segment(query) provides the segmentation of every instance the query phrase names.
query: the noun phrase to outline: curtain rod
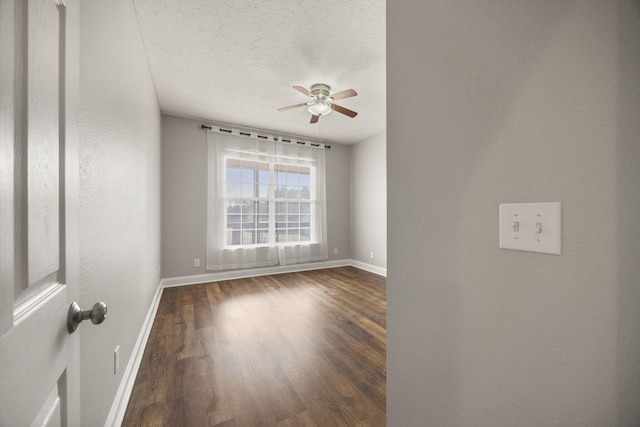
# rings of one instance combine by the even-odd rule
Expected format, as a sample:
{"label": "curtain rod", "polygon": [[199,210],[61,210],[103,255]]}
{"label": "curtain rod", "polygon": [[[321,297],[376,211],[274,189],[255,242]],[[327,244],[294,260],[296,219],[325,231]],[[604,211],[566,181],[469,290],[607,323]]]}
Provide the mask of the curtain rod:
{"label": "curtain rod", "polygon": [[[318,143],[306,141],[298,140],[294,138],[287,138],[268,135],[263,135],[262,132],[249,132],[216,126],[216,127],[220,133],[232,134],[236,134],[240,136],[250,137],[255,136],[256,139],[263,140],[267,140],[272,137],[273,141],[278,141],[291,144],[308,145],[313,147],[329,149],[332,147],[323,143]],[[202,124],[200,128],[205,129],[211,131],[215,130],[213,126]]]}

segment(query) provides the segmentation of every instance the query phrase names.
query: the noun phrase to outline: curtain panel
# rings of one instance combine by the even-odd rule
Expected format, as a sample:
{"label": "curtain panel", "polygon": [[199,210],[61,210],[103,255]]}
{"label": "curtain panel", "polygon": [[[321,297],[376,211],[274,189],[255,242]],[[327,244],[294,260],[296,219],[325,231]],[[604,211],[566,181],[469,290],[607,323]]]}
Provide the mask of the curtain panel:
{"label": "curtain panel", "polygon": [[[216,271],[293,264],[324,260],[328,258],[326,222],[325,154],[322,148],[224,133],[207,131],[208,154],[207,255],[207,269]],[[288,177],[289,181],[296,179],[295,185],[285,181]],[[299,173],[286,171],[304,171]]]}

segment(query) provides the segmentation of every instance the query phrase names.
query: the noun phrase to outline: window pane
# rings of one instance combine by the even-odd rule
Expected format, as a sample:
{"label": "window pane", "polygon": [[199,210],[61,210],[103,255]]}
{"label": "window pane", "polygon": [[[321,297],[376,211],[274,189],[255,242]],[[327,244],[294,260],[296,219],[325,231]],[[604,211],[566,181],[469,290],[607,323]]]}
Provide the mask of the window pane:
{"label": "window pane", "polygon": [[286,197],[289,199],[298,199],[299,197],[299,187],[295,186],[296,187],[292,187],[288,186],[287,189],[287,193]]}
{"label": "window pane", "polygon": [[286,213],[287,205],[286,203],[282,202],[276,202],[276,214],[285,213]]}
{"label": "window pane", "polygon": [[261,198],[268,198],[269,196],[269,186],[267,185],[260,185],[259,188],[259,192],[258,197]]}
{"label": "window pane", "polygon": [[255,203],[252,201],[243,201],[242,204],[242,213],[245,214],[251,214],[255,213],[254,206],[255,208]]}
{"label": "window pane", "polygon": [[235,198],[242,197],[242,184],[238,183],[227,183],[226,186],[226,196],[228,197]]}
{"label": "window pane", "polygon": [[299,176],[299,185],[303,187],[309,187],[310,185],[310,175],[307,173],[301,173]]}
{"label": "window pane", "polygon": [[259,215],[258,218],[258,226],[256,227],[263,229],[268,229],[269,225],[269,219],[268,215]]}
{"label": "window pane", "polygon": [[300,213],[306,214],[310,213],[310,203],[307,203],[303,202],[301,203],[300,204]]}
{"label": "window pane", "polygon": [[269,175],[269,171],[267,170],[259,170],[258,174],[259,182],[262,185],[269,185],[270,183]]}
{"label": "window pane", "polygon": [[281,171],[276,171],[275,174],[275,184],[279,186],[287,185],[286,184],[286,173]]}
{"label": "window pane", "polygon": [[287,227],[291,228],[292,227],[299,227],[299,216],[297,215],[289,215],[288,218],[287,223]]}
{"label": "window pane", "polygon": [[290,186],[298,186],[299,181],[298,179],[298,175],[297,173],[293,173],[289,172],[291,173],[287,173],[287,185]]}
{"label": "window pane", "polygon": [[242,186],[242,192],[241,197],[250,198],[255,197],[254,190],[256,185],[252,184],[243,183]]}
{"label": "window pane", "polygon": [[245,183],[254,183],[254,170],[252,169],[248,169],[244,168],[244,163],[243,161],[242,178],[242,182]]}
{"label": "window pane", "polygon": [[282,185],[279,185],[275,187],[274,196],[276,198],[285,198],[286,196],[286,186]]}
{"label": "window pane", "polygon": [[262,244],[269,243],[269,232],[267,231],[262,230],[258,230],[257,235],[257,242],[255,243]]}
{"label": "window pane", "polygon": [[256,228],[256,216],[254,215],[242,215],[242,228],[245,229],[249,229]]}
{"label": "window pane", "polygon": [[288,206],[288,213],[290,214],[295,213],[296,215],[299,211],[299,203],[295,202],[291,202],[287,204]]}
{"label": "window pane", "polygon": [[310,191],[309,187],[301,187],[300,190],[299,195],[299,199],[310,200]]}
{"label": "window pane", "polygon": [[265,214],[269,213],[269,202],[258,202],[258,213],[262,213]]}
{"label": "window pane", "polygon": [[226,178],[227,182],[234,182],[238,183],[241,182],[241,169],[233,167],[227,167],[227,173]]}
{"label": "window pane", "polygon": [[243,245],[250,244],[255,244],[255,239],[256,235],[255,230],[243,230],[242,233],[242,243]]}
{"label": "window pane", "polygon": [[300,241],[310,241],[310,229],[308,228],[301,228],[300,231]]}
{"label": "window pane", "polygon": [[241,216],[238,214],[228,214],[227,217],[227,223],[230,227],[234,225],[235,224],[239,224],[241,220]]}
{"label": "window pane", "polygon": [[283,243],[287,241],[286,238],[286,230],[276,230],[276,242],[279,243]]}
{"label": "window pane", "polygon": [[294,242],[299,241],[299,229],[288,229],[287,232],[287,241],[290,242]]}
{"label": "window pane", "polygon": [[237,245],[241,244],[241,231],[237,230],[238,231],[233,230],[235,231],[228,231],[228,244],[233,245]]}
{"label": "window pane", "polygon": [[241,204],[237,201],[228,201],[227,204],[227,213],[240,213],[241,211]]}

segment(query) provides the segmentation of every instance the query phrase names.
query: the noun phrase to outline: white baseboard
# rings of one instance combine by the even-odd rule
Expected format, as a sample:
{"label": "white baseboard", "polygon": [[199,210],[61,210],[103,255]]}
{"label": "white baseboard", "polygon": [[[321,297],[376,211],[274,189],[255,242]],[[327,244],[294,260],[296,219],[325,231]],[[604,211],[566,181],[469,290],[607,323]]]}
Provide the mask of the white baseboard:
{"label": "white baseboard", "polygon": [[354,260],[338,260],[289,265],[212,273],[197,275],[167,278],[161,280],[154,296],[146,317],[133,350],[132,355],[127,366],[105,424],[106,427],[119,427],[123,420],[143,355],[159,304],[163,289],[167,287],[171,287],[194,284],[268,275],[348,266],[352,266],[366,271],[386,277],[386,269]]}
{"label": "white baseboard", "polygon": [[362,262],[355,260],[350,260],[350,265],[357,268],[385,277],[387,276],[387,269]]}
{"label": "white baseboard", "polygon": [[168,278],[161,279],[161,287],[169,287],[212,282],[268,275],[331,268],[347,266],[351,265],[351,260],[345,259],[343,260],[337,260],[316,262],[278,266],[266,267],[238,270],[219,272],[215,272],[197,275]]}
{"label": "white baseboard", "polygon": [[122,424],[131,394],[148,339],[157,312],[163,289],[161,281],[158,286],[144,321],[130,358],[125,370],[119,387],[105,423],[105,427],[118,427]]}

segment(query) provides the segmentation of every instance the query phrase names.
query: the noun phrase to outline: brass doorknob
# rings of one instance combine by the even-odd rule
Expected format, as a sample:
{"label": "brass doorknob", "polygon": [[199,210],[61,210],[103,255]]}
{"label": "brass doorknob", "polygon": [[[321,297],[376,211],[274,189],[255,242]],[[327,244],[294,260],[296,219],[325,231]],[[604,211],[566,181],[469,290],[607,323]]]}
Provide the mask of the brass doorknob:
{"label": "brass doorknob", "polygon": [[84,320],[91,319],[91,322],[96,325],[101,323],[105,320],[107,313],[107,305],[103,302],[98,302],[94,304],[91,310],[82,310],[77,302],[73,302],[70,307],[68,312],[67,323],[69,333],[73,333],[77,328],[80,323]]}

